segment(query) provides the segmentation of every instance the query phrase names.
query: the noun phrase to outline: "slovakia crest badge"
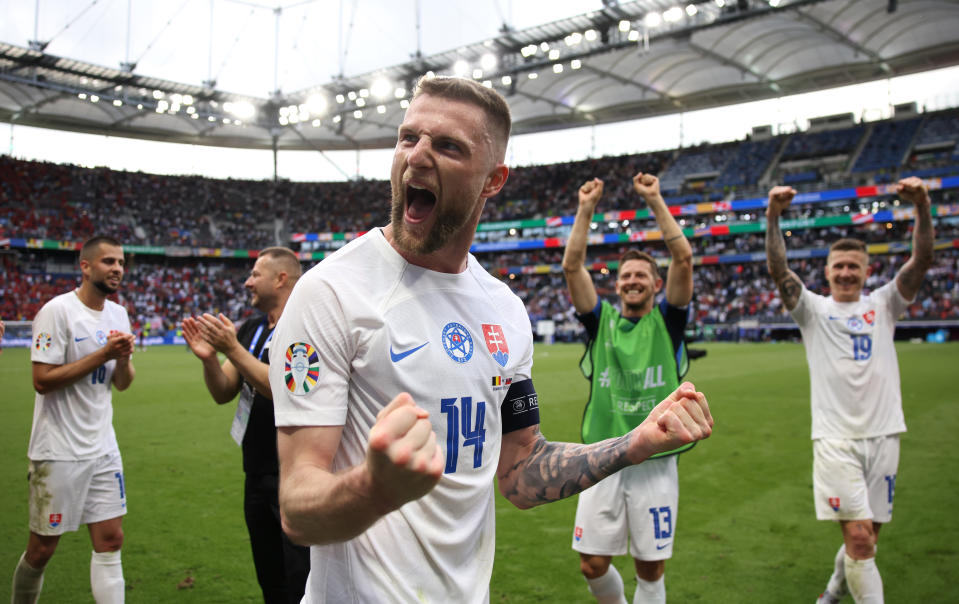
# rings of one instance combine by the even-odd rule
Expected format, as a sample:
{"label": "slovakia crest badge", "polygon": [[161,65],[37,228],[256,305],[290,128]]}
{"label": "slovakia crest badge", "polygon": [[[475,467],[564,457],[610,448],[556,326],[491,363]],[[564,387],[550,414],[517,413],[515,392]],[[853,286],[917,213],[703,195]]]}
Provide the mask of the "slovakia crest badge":
{"label": "slovakia crest badge", "polygon": [[482,324],[482,330],[488,350],[493,358],[501,367],[505,367],[509,358],[509,350],[507,342],[501,326],[497,324]]}

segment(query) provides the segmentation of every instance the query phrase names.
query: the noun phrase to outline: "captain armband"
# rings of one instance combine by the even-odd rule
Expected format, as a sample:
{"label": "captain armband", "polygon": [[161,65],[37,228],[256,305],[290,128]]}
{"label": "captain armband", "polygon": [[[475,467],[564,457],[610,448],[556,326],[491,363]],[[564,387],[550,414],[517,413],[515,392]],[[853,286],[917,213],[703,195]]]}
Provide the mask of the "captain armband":
{"label": "captain armband", "polygon": [[538,405],[538,398],[531,379],[528,379],[512,383],[501,405],[502,429],[503,434],[540,424]]}

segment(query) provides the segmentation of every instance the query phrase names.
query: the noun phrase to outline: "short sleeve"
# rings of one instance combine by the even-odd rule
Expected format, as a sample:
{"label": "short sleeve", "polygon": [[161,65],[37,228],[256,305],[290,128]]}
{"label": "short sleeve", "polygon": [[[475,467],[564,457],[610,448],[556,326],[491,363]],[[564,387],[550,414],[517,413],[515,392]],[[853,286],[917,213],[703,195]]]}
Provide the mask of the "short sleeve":
{"label": "short sleeve", "polygon": [[70,336],[67,324],[63,317],[64,313],[59,312],[60,306],[55,299],[43,306],[34,319],[32,329],[31,361],[54,365],[62,365],[66,363],[66,355],[67,343]]}
{"label": "short sleeve", "polygon": [[811,292],[802,284],[799,298],[796,307],[789,311],[792,317],[798,325],[802,326],[807,324],[815,315],[816,295]]}
{"label": "short sleeve", "polygon": [[299,281],[293,291],[276,326],[270,348],[270,383],[274,401],[276,426],[324,426],[343,425],[346,419],[351,365],[355,352],[348,323],[341,302],[331,284],[314,275]]}

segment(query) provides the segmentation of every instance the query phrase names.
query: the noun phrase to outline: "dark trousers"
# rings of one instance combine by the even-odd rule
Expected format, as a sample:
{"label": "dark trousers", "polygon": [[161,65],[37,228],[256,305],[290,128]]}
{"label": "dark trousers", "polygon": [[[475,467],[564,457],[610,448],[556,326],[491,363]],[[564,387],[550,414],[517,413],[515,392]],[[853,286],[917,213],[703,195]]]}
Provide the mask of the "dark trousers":
{"label": "dark trousers", "polygon": [[246,474],[244,510],[258,582],[261,588],[265,604],[298,604],[303,596],[310,565],[309,548],[293,544],[282,531],[279,511],[278,494],[279,477],[275,474]]}

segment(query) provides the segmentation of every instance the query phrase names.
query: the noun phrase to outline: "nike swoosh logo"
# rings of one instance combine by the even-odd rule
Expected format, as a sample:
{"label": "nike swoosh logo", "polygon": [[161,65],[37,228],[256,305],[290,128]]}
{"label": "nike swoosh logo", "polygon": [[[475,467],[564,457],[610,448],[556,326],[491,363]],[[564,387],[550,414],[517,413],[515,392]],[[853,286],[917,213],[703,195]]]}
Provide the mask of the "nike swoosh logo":
{"label": "nike swoosh logo", "polygon": [[659,544],[656,545],[656,549],[659,550],[661,550],[667,547],[671,544],[671,542],[667,542],[667,543],[661,545]]}
{"label": "nike swoosh logo", "polygon": [[80,338],[76,337],[74,338],[75,342],[80,342],[89,338],[89,336]]}
{"label": "nike swoosh logo", "polygon": [[840,317],[829,315],[828,318],[828,320],[832,321],[833,320],[838,320],[842,318]]}
{"label": "nike swoosh logo", "polygon": [[427,345],[429,342],[425,343],[412,349],[397,353],[393,350],[391,345],[390,351],[390,355],[391,361],[395,363],[403,359],[417,351]]}

